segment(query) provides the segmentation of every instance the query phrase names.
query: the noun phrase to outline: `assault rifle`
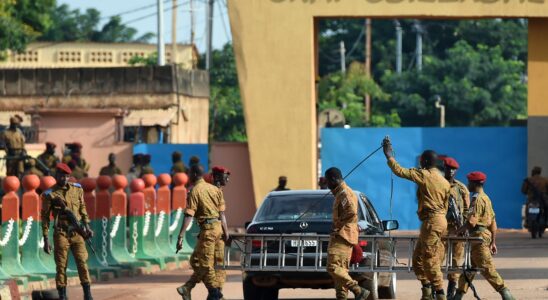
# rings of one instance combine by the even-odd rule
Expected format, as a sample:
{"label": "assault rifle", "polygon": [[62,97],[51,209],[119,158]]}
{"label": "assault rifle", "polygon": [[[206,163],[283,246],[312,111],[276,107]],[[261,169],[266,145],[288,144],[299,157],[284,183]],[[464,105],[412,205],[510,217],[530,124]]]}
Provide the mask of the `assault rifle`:
{"label": "assault rifle", "polygon": [[463,226],[464,225],[463,223],[462,214],[459,209],[453,196],[454,195],[450,195],[449,198],[449,204],[448,213],[449,219],[453,221],[455,226],[457,230]]}
{"label": "assault rifle", "polygon": [[83,224],[77,220],[77,219],[73,212],[68,209],[67,209],[66,205],[63,200],[58,199],[56,204],[58,204],[61,208],[61,213],[65,215],[70,223],[75,229],[76,233],[82,236],[86,243],[95,255],[96,255],[95,249],[93,247],[90,240],[91,236],[91,234]]}

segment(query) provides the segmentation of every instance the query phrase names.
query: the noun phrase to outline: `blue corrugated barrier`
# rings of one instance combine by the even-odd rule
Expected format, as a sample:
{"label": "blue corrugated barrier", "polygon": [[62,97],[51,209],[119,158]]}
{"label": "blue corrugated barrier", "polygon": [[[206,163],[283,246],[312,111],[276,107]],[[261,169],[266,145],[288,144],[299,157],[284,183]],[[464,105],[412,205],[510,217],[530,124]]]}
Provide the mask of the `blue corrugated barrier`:
{"label": "blue corrugated barrier", "polygon": [[[477,169],[486,173],[488,177],[485,188],[493,203],[499,228],[521,228],[521,207],[525,197],[519,192],[523,179],[527,174],[527,129],[523,127],[482,127],[480,128],[361,128],[349,129],[331,128],[322,130],[322,148],[321,152],[322,172],[332,166],[338,166],[345,175],[357,163],[369,153],[381,145],[382,140],[387,134],[391,137],[397,160],[404,167],[418,167],[418,158],[424,149],[432,149],[443,155],[454,157],[461,164],[456,178],[466,183],[466,174]],[[413,183],[394,176],[394,193],[392,205],[392,216],[390,216],[390,187],[391,173],[381,150],[346,179],[351,187],[366,193],[372,200],[382,219],[393,218],[399,220],[401,229],[418,229],[419,223],[416,213],[417,208],[416,187]]]}

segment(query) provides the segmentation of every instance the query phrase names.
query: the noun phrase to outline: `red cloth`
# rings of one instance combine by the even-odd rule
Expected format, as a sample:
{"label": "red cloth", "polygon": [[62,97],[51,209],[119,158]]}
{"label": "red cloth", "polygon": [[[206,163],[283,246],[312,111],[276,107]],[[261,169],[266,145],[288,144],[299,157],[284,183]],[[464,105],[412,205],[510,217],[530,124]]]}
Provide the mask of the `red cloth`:
{"label": "red cloth", "polygon": [[351,264],[355,264],[360,263],[363,259],[363,251],[361,247],[357,244],[353,246],[350,262]]}
{"label": "red cloth", "polygon": [[225,174],[225,173],[230,175],[230,171],[226,168],[222,166],[215,166],[212,168],[212,172],[215,173]]}
{"label": "red cloth", "polygon": [[486,174],[482,173],[484,172],[477,171],[473,171],[475,172],[472,172],[467,175],[467,179],[470,181],[477,181],[482,183],[486,181]]}
{"label": "red cloth", "polygon": [[458,169],[460,167],[458,163],[455,159],[450,157],[446,157],[444,161],[446,166],[451,168]]}
{"label": "red cloth", "polygon": [[66,164],[64,163],[57,163],[56,165],[56,169],[61,171],[67,174],[71,174],[72,172],[71,168]]}

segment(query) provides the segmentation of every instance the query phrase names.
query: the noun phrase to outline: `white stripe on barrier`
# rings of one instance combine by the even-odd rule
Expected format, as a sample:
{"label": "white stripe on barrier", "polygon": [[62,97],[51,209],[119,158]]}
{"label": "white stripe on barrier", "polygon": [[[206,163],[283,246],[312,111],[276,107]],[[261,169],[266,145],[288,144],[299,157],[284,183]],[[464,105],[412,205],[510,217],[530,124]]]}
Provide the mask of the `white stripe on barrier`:
{"label": "white stripe on barrier", "polygon": [[4,236],[0,242],[0,247],[2,247],[6,246],[10,239],[13,228],[14,222],[13,218],[8,221],[8,226],[6,230],[6,232]]}
{"label": "white stripe on barrier", "polygon": [[155,237],[158,237],[160,235],[163,225],[166,213],[162,209],[159,214],[157,226],[155,232]]}
{"label": "white stripe on barrier", "polygon": [[27,218],[27,222],[25,228],[23,232],[23,236],[22,237],[19,241],[19,246],[23,246],[26,242],[30,234],[31,229],[33,224],[33,218],[34,217],[30,216]]}
{"label": "white stripe on barrier", "polygon": [[183,208],[178,208],[176,211],[176,212],[173,224],[169,226],[169,233],[172,233],[177,229],[178,225],[179,222],[182,215]]}
{"label": "white stripe on barrier", "polygon": [[150,211],[146,211],[145,214],[144,224],[143,229],[143,236],[147,236],[149,229],[150,223],[150,219],[151,215]]}
{"label": "white stripe on barrier", "polygon": [[110,237],[113,238],[115,237],[118,231],[120,222],[121,220],[121,215],[119,214],[117,214],[114,220],[114,222],[110,233]]}

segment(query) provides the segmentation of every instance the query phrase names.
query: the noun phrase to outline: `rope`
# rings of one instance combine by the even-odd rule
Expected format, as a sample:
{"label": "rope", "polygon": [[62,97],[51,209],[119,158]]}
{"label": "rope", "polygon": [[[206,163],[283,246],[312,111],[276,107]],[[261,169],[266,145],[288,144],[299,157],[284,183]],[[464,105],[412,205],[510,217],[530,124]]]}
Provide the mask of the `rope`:
{"label": "rope", "polygon": [[108,220],[107,218],[103,216],[102,219],[102,244],[101,259],[100,263],[104,266],[108,266],[107,257],[107,237],[108,233],[107,232]]}
{"label": "rope", "polygon": [[134,220],[133,224],[132,241],[133,239],[132,252],[129,254],[134,258],[137,252],[138,234],[138,222]]}

